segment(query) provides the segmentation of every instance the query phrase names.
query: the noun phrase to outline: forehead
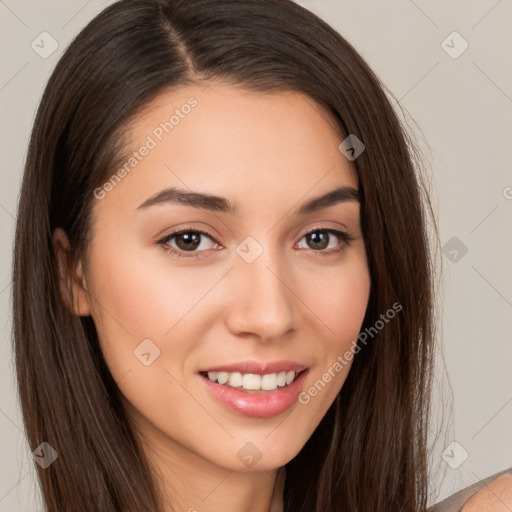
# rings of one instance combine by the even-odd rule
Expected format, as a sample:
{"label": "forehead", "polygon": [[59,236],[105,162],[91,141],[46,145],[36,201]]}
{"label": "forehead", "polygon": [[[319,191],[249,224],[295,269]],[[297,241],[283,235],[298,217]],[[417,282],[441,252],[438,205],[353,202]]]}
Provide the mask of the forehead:
{"label": "forehead", "polygon": [[346,185],[357,188],[357,175],[353,166],[338,149],[343,137],[332,113],[306,95],[295,91],[263,92],[248,91],[231,85],[215,83],[201,86],[195,85],[165,91],[158,96],[127,124],[125,135],[127,171],[122,181],[110,195],[114,196],[122,190],[139,202],[166,186],[178,186],[222,196],[236,196],[236,203],[241,204],[256,196],[263,200],[270,193],[279,192],[279,200],[297,202],[301,196],[316,196],[339,185]]}

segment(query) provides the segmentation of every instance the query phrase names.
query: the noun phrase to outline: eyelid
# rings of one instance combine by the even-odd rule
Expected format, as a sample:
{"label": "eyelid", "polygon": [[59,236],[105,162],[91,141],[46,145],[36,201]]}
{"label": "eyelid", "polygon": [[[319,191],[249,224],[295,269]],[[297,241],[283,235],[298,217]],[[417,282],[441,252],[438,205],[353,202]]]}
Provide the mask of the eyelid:
{"label": "eyelid", "polygon": [[[348,234],[346,236],[351,236],[348,228],[343,225],[335,224],[331,223],[327,223],[322,225],[315,225],[311,228],[309,228],[305,231],[303,233],[301,238],[310,233],[316,231],[326,230],[330,230]],[[354,240],[355,238],[350,237]]]}

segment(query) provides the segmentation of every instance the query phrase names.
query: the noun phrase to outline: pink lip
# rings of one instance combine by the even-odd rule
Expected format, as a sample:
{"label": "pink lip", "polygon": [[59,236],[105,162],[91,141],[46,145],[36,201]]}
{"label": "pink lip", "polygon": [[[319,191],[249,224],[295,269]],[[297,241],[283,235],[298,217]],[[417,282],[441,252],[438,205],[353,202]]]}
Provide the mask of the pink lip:
{"label": "pink lip", "polygon": [[200,372],[218,372],[222,371],[230,373],[236,372],[257,374],[259,375],[275,373],[279,373],[283,371],[293,371],[300,372],[308,367],[306,365],[291,361],[272,361],[268,362],[248,361],[243,361],[241,362],[222,365],[200,370]]}
{"label": "pink lip", "polygon": [[[305,379],[310,370],[306,370],[299,374],[291,384],[274,390],[258,393],[240,390],[229,386],[211,382],[205,375],[199,375],[207,390],[213,397],[230,410],[240,415],[257,418],[265,418],[274,416],[282,413],[292,406],[296,401],[303,388]],[[260,374],[260,370],[252,373]],[[248,370],[241,373],[251,373]],[[237,369],[241,367],[237,364]]]}

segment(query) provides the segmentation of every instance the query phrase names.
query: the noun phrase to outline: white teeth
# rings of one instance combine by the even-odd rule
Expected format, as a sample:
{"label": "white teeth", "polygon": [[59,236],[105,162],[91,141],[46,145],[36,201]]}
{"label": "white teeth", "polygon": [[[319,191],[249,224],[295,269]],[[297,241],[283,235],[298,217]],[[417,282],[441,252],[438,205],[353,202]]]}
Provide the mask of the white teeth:
{"label": "white teeth", "polygon": [[238,387],[243,385],[243,383],[242,374],[238,372],[234,372],[229,374],[229,386],[234,387]]}
{"label": "white teeth", "polygon": [[248,373],[244,374],[237,372],[230,373],[228,372],[208,372],[208,377],[210,381],[225,385],[232,387],[241,387],[248,390],[263,390],[268,391],[277,389],[277,387],[283,387],[292,383],[297,375],[296,371],[284,371],[279,373],[266,374],[262,375]]}
{"label": "white teeth", "polygon": [[[221,384],[226,384],[229,380],[229,373],[227,372],[218,372],[217,377],[218,382]],[[211,379],[211,377],[210,380],[215,381],[215,379]],[[209,376],[210,377],[210,373]]]}
{"label": "white teeth", "polygon": [[288,385],[292,383],[295,377],[295,372],[293,371],[288,371],[286,374],[286,384]]}
{"label": "white teeth", "polygon": [[277,387],[277,374],[273,373],[275,374],[267,374],[262,376],[261,379],[261,389],[264,390],[275,390]]}
{"label": "white teeth", "polygon": [[256,390],[261,389],[261,376],[256,374],[244,374],[243,377],[242,381],[242,385],[244,389]]}

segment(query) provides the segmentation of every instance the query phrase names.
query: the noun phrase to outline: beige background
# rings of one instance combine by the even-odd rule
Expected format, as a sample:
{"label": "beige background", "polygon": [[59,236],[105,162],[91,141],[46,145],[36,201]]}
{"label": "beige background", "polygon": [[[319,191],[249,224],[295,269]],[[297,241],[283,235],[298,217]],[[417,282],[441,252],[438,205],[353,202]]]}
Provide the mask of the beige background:
{"label": "beige background", "polygon": [[[357,48],[423,131],[422,146],[432,168],[433,200],[438,210],[443,256],[443,319],[440,325],[445,358],[439,360],[434,407],[439,414],[431,430],[443,426],[442,435],[432,451],[431,503],[436,502],[461,488],[512,465],[512,229],[512,58],[512,0],[460,0],[447,2],[440,0],[301,0],[302,4],[329,22]],[[109,2],[97,0],[0,0],[2,67],[0,82],[2,168],[0,175],[0,440],[0,512],[42,511],[29,455],[34,448],[25,445],[15,390],[10,339],[11,252],[17,197],[30,129],[44,85],[64,48],[86,23]],[[31,43],[45,30],[59,43],[56,51],[45,60],[31,48]],[[462,49],[465,40],[469,46],[459,57],[451,58]],[[453,243],[468,247],[464,256]],[[411,119],[408,124],[421,136]]]}

